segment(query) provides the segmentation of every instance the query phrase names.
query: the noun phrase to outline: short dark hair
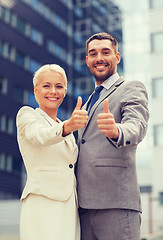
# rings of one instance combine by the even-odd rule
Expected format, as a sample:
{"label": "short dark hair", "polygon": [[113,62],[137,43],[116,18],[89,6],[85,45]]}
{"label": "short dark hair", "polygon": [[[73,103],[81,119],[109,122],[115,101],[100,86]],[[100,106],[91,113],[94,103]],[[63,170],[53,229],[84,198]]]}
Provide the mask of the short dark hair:
{"label": "short dark hair", "polygon": [[91,36],[86,42],[86,50],[88,53],[88,46],[91,41],[96,39],[99,40],[107,39],[110,40],[115,51],[116,54],[118,51],[118,40],[117,42],[116,38],[109,34],[104,32],[101,33],[97,33]]}

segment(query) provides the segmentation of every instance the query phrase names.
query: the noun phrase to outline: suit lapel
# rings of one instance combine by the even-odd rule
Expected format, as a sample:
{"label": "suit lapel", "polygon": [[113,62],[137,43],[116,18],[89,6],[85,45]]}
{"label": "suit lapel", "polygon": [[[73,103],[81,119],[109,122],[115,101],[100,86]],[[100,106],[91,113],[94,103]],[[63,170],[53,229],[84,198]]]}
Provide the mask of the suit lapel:
{"label": "suit lapel", "polygon": [[[57,122],[56,122],[50,117],[45,112],[39,108],[37,108],[36,111],[40,116],[44,122],[45,122],[49,125],[52,126],[56,126],[57,124],[63,122],[57,118]],[[64,139],[64,140],[72,151],[71,152],[72,155],[72,152],[75,146],[75,142],[73,137],[74,136],[70,135],[65,138]]]}

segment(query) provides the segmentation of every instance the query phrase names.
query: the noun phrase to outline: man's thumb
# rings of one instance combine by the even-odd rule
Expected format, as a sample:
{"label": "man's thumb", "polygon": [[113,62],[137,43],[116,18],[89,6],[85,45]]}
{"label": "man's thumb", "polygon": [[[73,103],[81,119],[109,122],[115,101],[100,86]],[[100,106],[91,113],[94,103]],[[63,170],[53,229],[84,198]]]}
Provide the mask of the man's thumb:
{"label": "man's thumb", "polygon": [[109,113],[110,112],[109,107],[109,101],[110,100],[106,99],[103,101],[103,105],[104,113]]}
{"label": "man's thumb", "polygon": [[77,102],[75,109],[76,110],[80,110],[82,105],[82,100],[81,96],[79,96]]}

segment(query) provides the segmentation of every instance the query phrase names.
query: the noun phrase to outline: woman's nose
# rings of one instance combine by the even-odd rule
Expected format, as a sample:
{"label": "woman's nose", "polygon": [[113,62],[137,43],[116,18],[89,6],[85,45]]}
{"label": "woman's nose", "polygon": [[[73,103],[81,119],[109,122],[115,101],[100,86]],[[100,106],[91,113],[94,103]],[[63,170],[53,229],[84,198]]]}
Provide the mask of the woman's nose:
{"label": "woman's nose", "polygon": [[56,89],[55,86],[52,86],[51,89],[51,93],[56,93]]}

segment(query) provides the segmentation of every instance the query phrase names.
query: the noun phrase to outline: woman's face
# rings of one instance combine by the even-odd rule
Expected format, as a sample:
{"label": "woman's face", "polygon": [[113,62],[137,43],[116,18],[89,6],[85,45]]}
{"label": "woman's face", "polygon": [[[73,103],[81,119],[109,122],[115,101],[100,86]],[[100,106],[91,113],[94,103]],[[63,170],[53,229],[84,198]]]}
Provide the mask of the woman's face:
{"label": "woman's face", "polygon": [[38,81],[38,84],[34,87],[34,91],[35,97],[38,103],[40,108],[46,112],[47,112],[50,110],[55,110],[56,113],[58,109],[58,108],[61,104],[66,94],[66,83],[64,78],[60,73],[53,71],[48,71],[40,74]]}

